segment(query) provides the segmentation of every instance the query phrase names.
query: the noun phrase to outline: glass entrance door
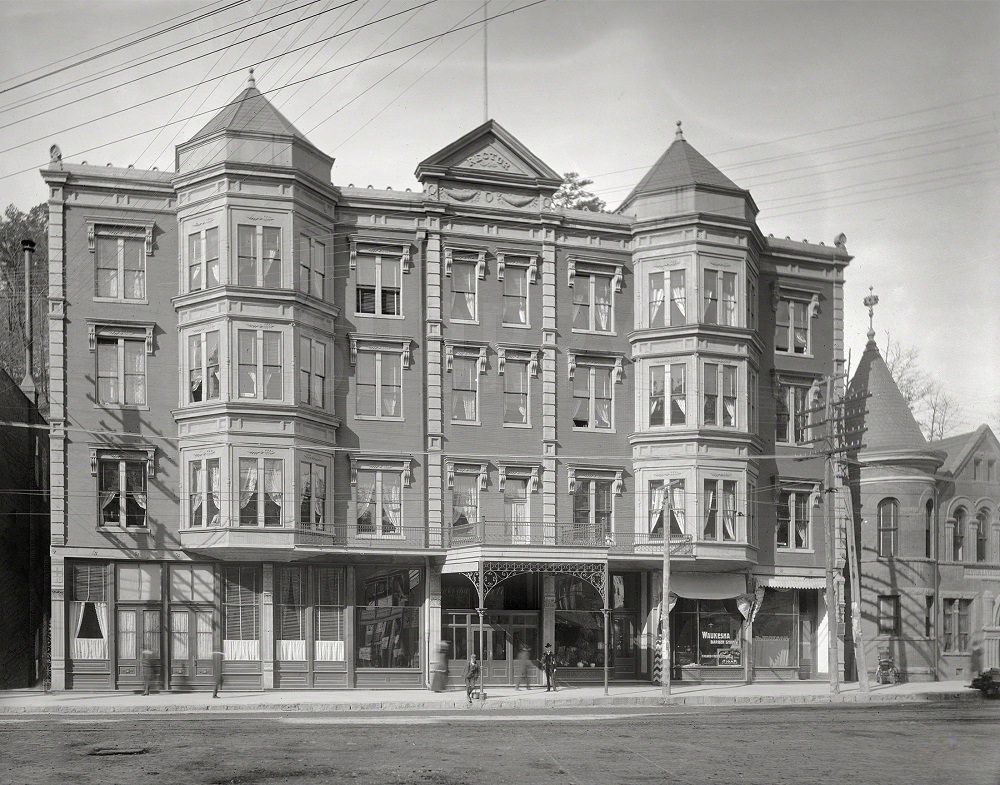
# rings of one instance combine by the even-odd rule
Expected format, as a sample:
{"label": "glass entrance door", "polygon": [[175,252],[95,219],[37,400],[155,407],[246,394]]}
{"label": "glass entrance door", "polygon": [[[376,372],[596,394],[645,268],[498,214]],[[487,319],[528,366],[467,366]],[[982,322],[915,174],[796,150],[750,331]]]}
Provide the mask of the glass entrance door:
{"label": "glass entrance door", "polygon": [[140,689],[143,685],[142,662],[142,650],[148,650],[152,668],[151,683],[154,689],[162,688],[161,647],[161,636],[160,609],[126,607],[118,607],[116,623],[116,644],[117,684],[119,688]]}
{"label": "glass entrance door", "polygon": [[635,613],[614,612],[611,617],[611,647],[612,657],[610,663],[615,677],[628,679],[636,676],[638,663],[636,657],[637,631],[637,618]]}
{"label": "glass entrance door", "polygon": [[483,670],[483,678],[486,685],[513,685],[515,678],[515,657],[522,642],[528,647],[532,663],[529,667],[529,679],[531,684],[538,684],[536,665],[540,657],[537,613],[508,613],[488,612],[484,620],[483,631],[485,659],[480,651],[478,614],[474,613],[448,613],[445,618],[444,637],[449,644],[451,655],[449,671],[453,679],[463,673],[469,652],[475,652],[480,658]]}
{"label": "glass entrance door", "polygon": [[169,627],[169,655],[170,659],[169,686],[171,690],[179,690],[209,688],[213,683],[213,664],[212,660],[213,642],[213,611],[209,608],[174,607],[170,610]]}

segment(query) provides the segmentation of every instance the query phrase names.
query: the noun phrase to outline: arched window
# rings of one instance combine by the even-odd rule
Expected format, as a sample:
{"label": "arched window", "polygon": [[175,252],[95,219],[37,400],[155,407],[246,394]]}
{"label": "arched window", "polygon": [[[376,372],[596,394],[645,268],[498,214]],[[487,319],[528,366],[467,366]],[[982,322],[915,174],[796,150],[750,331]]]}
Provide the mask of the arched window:
{"label": "arched window", "polygon": [[959,508],[955,513],[955,522],[953,534],[952,551],[952,557],[954,561],[960,562],[964,560],[964,543],[967,513],[964,508]]}
{"label": "arched window", "polygon": [[897,500],[893,498],[887,498],[879,502],[878,508],[877,545],[879,557],[894,557],[897,552],[898,517],[899,505]]}
{"label": "arched window", "polygon": [[933,558],[934,528],[934,501],[930,499],[926,502],[925,509],[925,519],[924,523],[925,533],[925,558]]}
{"label": "arched window", "polygon": [[976,517],[976,562],[981,563],[987,561],[989,521],[989,511],[985,509],[980,509]]}

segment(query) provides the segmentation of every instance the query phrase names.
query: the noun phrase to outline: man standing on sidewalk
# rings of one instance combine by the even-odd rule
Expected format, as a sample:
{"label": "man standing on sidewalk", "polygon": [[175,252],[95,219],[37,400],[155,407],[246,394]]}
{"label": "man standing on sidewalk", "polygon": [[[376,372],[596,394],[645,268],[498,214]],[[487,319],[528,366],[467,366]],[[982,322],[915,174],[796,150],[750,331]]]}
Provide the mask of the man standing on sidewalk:
{"label": "man standing on sidewalk", "polygon": [[223,651],[219,650],[215,650],[212,654],[213,660],[213,671],[214,681],[213,698],[217,698],[222,685],[222,678],[224,655]]}
{"label": "man standing on sidewalk", "polygon": [[143,685],[143,696],[149,696],[153,678],[153,651],[144,648],[141,652],[141,666]]}
{"label": "man standing on sidewalk", "polygon": [[555,691],[554,676],[556,670],[555,657],[550,643],[546,643],[544,649],[541,660],[546,679],[546,691]]}

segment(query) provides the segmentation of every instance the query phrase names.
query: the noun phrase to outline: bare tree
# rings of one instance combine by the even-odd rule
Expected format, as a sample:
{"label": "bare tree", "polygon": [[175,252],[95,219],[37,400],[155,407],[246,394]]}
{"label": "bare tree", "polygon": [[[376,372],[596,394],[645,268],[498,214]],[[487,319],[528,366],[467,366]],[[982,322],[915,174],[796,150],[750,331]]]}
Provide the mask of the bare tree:
{"label": "bare tree", "polygon": [[919,351],[916,347],[905,346],[894,340],[887,330],[883,358],[890,373],[925,437],[930,441],[942,439],[962,424],[962,412],[957,400],[945,390],[942,385],[923,371],[919,365]]}
{"label": "bare tree", "polygon": [[932,382],[925,393],[920,402],[920,410],[917,416],[918,423],[928,440],[932,441],[942,439],[960,423],[961,409],[956,400],[950,395],[936,382]]}
{"label": "bare tree", "polygon": [[919,367],[919,351],[916,347],[904,346],[892,339],[891,335],[887,330],[885,343],[882,355],[889,372],[908,405],[912,410],[917,402],[925,396],[931,384],[927,376]]}

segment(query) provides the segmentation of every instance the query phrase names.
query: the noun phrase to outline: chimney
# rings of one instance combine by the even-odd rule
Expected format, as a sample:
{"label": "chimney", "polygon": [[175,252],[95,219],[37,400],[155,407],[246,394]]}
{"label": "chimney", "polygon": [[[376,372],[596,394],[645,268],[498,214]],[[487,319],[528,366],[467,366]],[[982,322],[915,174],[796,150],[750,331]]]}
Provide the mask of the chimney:
{"label": "chimney", "polygon": [[35,242],[30,239],[24,239],[21,244],[24,253],[25,321],[25,375],[21,385],[21,390],[33,405],[37,405],[37,390],[33,378],[33,336],[32,313],[31,282],[32,278],[31,271],[32,256],[35,249]]}

